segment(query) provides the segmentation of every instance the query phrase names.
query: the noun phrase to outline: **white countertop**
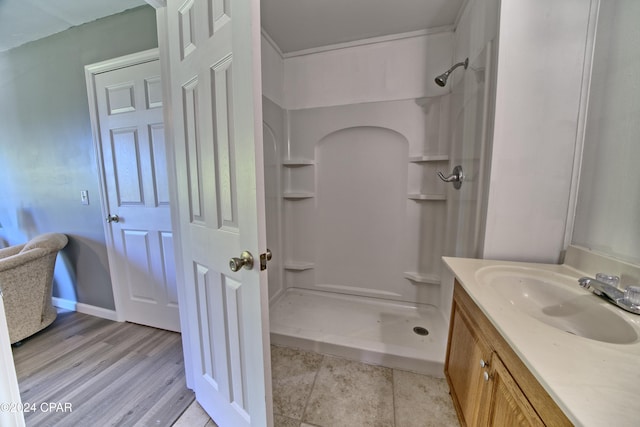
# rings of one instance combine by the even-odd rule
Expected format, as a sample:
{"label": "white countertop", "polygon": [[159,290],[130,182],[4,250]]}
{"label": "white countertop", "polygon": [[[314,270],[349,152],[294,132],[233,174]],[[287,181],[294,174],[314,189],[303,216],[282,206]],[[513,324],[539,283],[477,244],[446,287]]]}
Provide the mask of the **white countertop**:
{"label": "white countertop", "polygon": [[[575,288],[588,295],[589,291],[580,289],[577,279],[588,274],[566,265],[542,264],[444,257],[444,261],[470,296],[476,303],[570,420],[576,425],[617,427],[640,425],[640,339],[630,344],[612,344],[580,337],[555,328],[524,314],[496,294],[495,290],[477,280],[476,272],[483,267],[503,265],[538,269],[547,273],[557,274],[571,287],[571,281],[564,275],[575,279]],[[595,300],[623,317],[640,334],[640,316],[625,312],[593,295]]]}

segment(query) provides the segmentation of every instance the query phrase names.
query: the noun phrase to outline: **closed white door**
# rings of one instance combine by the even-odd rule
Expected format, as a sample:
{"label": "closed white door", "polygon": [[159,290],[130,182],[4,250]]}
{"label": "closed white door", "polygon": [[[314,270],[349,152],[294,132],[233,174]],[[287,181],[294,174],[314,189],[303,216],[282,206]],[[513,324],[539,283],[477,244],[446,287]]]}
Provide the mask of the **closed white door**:
{"label": "closed white door", "polygon": [[[260,63],[260,21],[259,0],[169,0],[167,6],[171,96],[178,199],[179,247],[182,253],[190,348],[185,348],[185,358],[190,358],[196,399],[220,427],[271,426],[271,394],[267,284],[265,271],[261,271],[259,258],[266,250],[262,138]],[[243,251],[249,251],[255,260],[254,265],[235,272],[230,269],[230,258],[239,258]]]}
{"label": "closed white door", "polygon": [[108,216],[107,241],[112,282],[118,315],[123,320],[173,331],[180,331],[172,230],[165,147],[159,59],[94,75],[95,92],[104,183],[104,202]]}

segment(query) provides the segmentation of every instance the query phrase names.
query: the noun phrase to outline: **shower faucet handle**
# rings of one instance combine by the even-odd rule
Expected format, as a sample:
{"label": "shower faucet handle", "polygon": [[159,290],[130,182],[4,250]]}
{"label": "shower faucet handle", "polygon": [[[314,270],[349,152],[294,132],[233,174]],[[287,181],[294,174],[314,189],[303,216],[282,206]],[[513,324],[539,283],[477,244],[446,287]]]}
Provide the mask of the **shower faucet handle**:
{"label": "shower faucet handle", "polygon": [[461,164],[454,167],[453,171],[450,175],[445,177],[443,173],[439,171],[437,172],[438,176],[442,181],[447,182],[453,183],[455,189],[460,189],[462,182],[464,178],[463,170]]}

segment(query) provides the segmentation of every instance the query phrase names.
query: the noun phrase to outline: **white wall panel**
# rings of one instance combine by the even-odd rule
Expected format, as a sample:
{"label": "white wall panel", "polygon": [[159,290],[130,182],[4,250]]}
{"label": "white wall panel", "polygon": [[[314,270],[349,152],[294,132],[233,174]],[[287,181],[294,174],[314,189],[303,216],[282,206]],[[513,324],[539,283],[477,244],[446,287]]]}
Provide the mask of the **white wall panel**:
{"label": "white wall panel", "polygon": [[446,207],[445,185],[437,178],[436,171],[448,169],[448,149],[449,95],[438,97],[335,106],[291,111],[289,115],[289,139],[283,142],[282,190],[283,194],[283,249],[285,286],[337,292],[438,305],[439,299],[438,284],[445,241]]}
{"label": "white wall panel", "polygon": [[[0,240],[10,244],[23,243],[33,236],[52,231],[69,234],[70,244],[65,250],[65,262],[57,265],[53,296],[111,310],[115,309],[103,229],[104,218],[101,212],[100,191],[90,124],[86,89],[84,83],[84,65],[157,47],[156,16],[152,7],[144,6],[67,30],[43,39],[0,53],[0,127],[0,138],[12,144],[3,144],[0,159],[0,176],[4,184],[0,190]],[[79,190],[88,190],[90,205],[79,204]]]}
{"label": "white wall panel", "polygon": [[434,34],[344,48],[307,55],[285,58],[284,63],[284,108],[297,109],[389,100],[407,99],[441,95],[448,92],[448,88],[441,88],[434,84],[433,79],[451,66],[453,47],[453,34],[448,32]]}
{"label": "white wall panel", "polygon": [[567,213],[575,143],[590,0],[528,0],[515,2],[502,2],[501,8],[495,116],[495,125],[484,253],[484,258],[515,259],[545,262],[557,262],[562,252]]}
{"label": "white wall panel", "polygon": [[282,222],[283,202],[281,198],[282,192],[280,185],[283,172],[282,168],[281,149],[282,142],[285,137],[284,123],[285,112],[277,105],[265,97],[263,99],[263,137],[265,189],[265,201],[268,248],[272,251],[273,257],[268,266],[268,285],[270,302],[276,299],[284,289],[282,266],[283,262],[282,243]]}
{"label": "white wall panel", "polygon": [[284,106],[284,88],[283,84],[284,74],[284,61],[281,55],[266,37],[263,35],[261,39],[262,69],[262,85],[263,95],[280,107]]}
{"label": "white wall panel", "polygon": [[633,263],[640,263],[640,222],[637,217],[640,207],[640,170],[637,163],[640,158],[640,144],[637,139],[640,134],[640,89],[638,82],[638,71],[640,67],[640,3],[636,0],[619,0],[600,3],[592,71],[580,183],[573,238],[573,243],[587,247]]}
{"label": "white wall panel", "polygon": [[[440,261],[444,248],[446,214],[445,187],[436,177],[437,170],[447,171],[449,147],[449,87],[439,88],[432,79],[452,65],[453,32],[444,32],[363,44],[284,58],[263,35],[263,95],[289,112],[284,120],[285,131],[278,139],[282,165],[280,169],[283,283],[285,287],[301,287],[437,304]],[[336,153],[328,155],[322,148],[327,139],[340,136]],[[361,258],[340,268],[337,259],[344,258],[342,251]],[[384,187],[395,182],[394,199],[390,201]],[[270,279],[270,295],[277,295],[280,291]],[[326,180],[343,181],[343,185],[328,185]],[[396,137],[402,142],[390,148],[384,143],[396,142]],[[335,196],[345,203],[329,199]]]}

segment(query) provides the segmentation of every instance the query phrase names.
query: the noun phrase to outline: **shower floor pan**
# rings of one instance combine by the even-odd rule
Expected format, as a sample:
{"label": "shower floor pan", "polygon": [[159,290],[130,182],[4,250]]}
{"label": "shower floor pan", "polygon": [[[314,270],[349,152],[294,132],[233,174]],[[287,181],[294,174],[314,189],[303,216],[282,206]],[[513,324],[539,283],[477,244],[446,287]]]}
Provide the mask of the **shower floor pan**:
{"label": "shower floor pan", "polygon": [[[380,299],[293,288],[289,288],[270,308],[270,328],[272,344],[291,347],[328,354],[372,364],[417,372],[441,378],[443,374],[447,336],[447,323],[439,309],[433,306],[412,304]],[[420,335],[413,330],[417,327],[426,329],[429,335]]]}

